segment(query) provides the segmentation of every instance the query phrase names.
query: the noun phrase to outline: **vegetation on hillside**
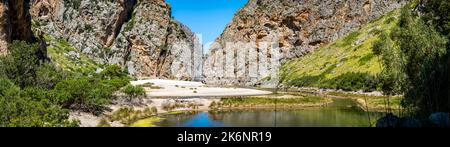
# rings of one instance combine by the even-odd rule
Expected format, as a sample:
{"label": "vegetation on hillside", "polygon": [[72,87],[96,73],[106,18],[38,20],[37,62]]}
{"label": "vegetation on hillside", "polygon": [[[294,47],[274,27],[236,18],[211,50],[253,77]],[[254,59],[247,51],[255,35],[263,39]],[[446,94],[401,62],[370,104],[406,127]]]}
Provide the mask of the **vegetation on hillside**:
{"label": "vegetation on hillside", "polygon": [[130,77],[123,73],[120,67],[116,65],[109,66],[100,73],[91,72],[82,74],[63,70],[52,62],[40,60],[36,56],[38,45],[20,41],[15,41],[9,48],[10,52],[8,55],[0,57],[0,88],[0,117],[0,126],[50,127],[57,126],[78,126],[78,121],[69,120],[69,111],[80,111],[98,114],[104,110],[104,106],[110,103],[113,97],[112,93],[129,84]]}
{"label": "vegetation on hillside", "polygon": [[144,88],[141,86],[135,86],[130,84],[126,86],[122,89],[122,92],[126,94],[129,98],[129,101],[133,101],[132,100],[146,95]]}
{"label": "vegetation on hillside", "polygon": [[389,97],[396,95],[403,95],[402,106],[414,114],[421,116],[428,116],[432,113],[439,112],[450,112],[450,89],[449,82],[450,54],[450,2],[446,0],[420,1],[415,0],[400,10],[394,11],[374,21],[334,43],[320,48],[310,54],[295,60],[285,63],[281,69],[280,76],[284,85],[289,86],[341,89],[349,91],[362,90],[367,91],[380,90]]}
{"label": "vegetation on hillside", "polygon": [[87,56],[74,47],[67,41],[63,39],[57,39],[49,35],[44,35],[44,40],[50,45],[47,47],[48,53],[48,55],[56,66],[66,71],[68,71],[74,73],[86,73],[93,72],[97,69],[101,67],[101,65],[99,65]]}
{"label": "vegetation on hillside", "polygon": [[348,91],[355,91],[359,90],[372,91],[379,89],[379,81],[377,75],[381,72],[383,68],[379,61],[378,56],[372,51],[372,45],[380,36],[381,32],[389,33],[396,25],[400,12],[399,10],[395,10],[378,19],[373,21],[357,30],[331,44],[318,48],[313,52],[300,58],[286,62],[282,67],[280,71],[281,82],[286,86],[309,87],[314,87],[336,89],[340,89]]}
{"label": "vegetation on hillside", "polygon": [[383,65],[386,67],[380,76],[382,80],[382,90],[387,94],[404,94],[405,99],[402,104],[409,107],[411,111],[420,116],[429,116],[429,114],[436,112],[449,112],[450,108],[450,96],[449,75],[450,59],[449,55],[450,47],[450,1],[446,0],[434,0],[432,1],[416,1],[402,10],[400,19],[395,28],[392,32],[385,32],[382,37],[374,44],[376,53],[381,56]]}

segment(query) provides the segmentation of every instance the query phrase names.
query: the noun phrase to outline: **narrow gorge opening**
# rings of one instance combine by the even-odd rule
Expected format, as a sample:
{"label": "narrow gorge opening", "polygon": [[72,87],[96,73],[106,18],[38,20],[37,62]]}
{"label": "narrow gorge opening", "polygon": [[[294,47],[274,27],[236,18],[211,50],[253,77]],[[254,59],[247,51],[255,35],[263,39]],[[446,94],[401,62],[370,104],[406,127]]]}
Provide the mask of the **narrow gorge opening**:
{"label": "narrow gorge opening", "polygon": [[[201,52],[193,51],[191,52],[191,56],[193,60],[191,70],[194,76],[192,80],[197,81],[204,81],[204,72],[208,72],[209,69],[204,69],[205,60],[208,55],[209,51],[211,47],[217,40],[226,28],[232,21],[236,14],[242,7],[248,3],[248,0],[235,0],[231,1],[227,0],[202,1],[194,0],[169,0],[165,1],[171,6],[171,14],[172,18],[189,28],[190,31],[192,31],[198,40],[194,40],[194,42],[199,42],[201,47]],[[229,64],[236,65],[234,62]],[[236,75],[237,71],[232,74]],[[220,70],[224,71],[227,69],[222,69]],[[229,59],[233,59],[230,56]],[[225,60],[228,58],[222,58]]]}
{"label": "narrow gorge opening", "polygon": [[172,9],[172,17],[187,26],[195,33],[200,37],[201,44],[203,45],[203,52],[204,54],[208,53],[211,45],[223,32],[227,25],[231,23],[232,19],[239,10],[246,4],[247,4],[248,0],[231,0],[233,1],[225,0],[205,0],[201,1],[195,0],[167,0],[166,2],[170,4]]}

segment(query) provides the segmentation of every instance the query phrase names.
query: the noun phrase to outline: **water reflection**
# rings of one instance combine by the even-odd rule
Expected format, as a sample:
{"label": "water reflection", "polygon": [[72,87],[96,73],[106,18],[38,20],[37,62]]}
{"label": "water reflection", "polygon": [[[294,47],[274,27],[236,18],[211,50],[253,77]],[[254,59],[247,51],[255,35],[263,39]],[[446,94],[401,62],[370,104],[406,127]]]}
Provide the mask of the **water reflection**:
{"label": "water reflection", "polygon": [[329,106],[321,108],[311,108],[300,110],[276,110],[276,114],[274,110],[237,110],[221,112],[201,112],[193,114],[168,115],[164,121],[159,123],[160,126],[177,127],[275,127],[273,126],[280,127],[369,127],[369,119],[368,115],[370,116],[372,121],[382,116],[380,113],[367,113],[361,110],[350,100],[337,100]]}

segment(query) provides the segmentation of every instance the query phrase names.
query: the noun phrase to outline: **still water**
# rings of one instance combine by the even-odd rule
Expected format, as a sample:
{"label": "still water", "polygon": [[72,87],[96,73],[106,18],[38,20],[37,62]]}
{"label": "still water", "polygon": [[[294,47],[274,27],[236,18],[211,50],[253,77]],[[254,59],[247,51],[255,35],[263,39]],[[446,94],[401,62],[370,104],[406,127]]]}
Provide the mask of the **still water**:
{"label": "still water", "polygon": [[300,110],[251,110],[238,110],[219,112],[201,112],[190,114],[167,115],[164,121],[157,123],[158,126],[167,127],[369,127],[369,118],[372,123],[383,115],[380,113],[370,112],[366,112],[357,107],[356,103],[352,100],[344,99],[336,99],[333,103],[328,106],[320,108],[308,108]]}

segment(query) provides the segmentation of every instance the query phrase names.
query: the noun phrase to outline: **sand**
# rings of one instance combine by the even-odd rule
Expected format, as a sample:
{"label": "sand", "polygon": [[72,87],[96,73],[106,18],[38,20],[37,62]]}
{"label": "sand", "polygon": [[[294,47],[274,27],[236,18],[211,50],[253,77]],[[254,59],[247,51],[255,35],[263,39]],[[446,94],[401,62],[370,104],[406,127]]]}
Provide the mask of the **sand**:
{"label": "sand", "polygon": [[[209,87],[202,83],[198,82],[179,81],[171,80],[151,79],[149,80],[140,80],[131,82],[132,85],[140,85],[148,83],[152,83],[156,86],[162,87],[162,89],[145,88],[147,94],[141,105],[126,105],[122,103],[123,99],[116,100],[115,104],[107,106],[113,111],[111,112],[105,112],[104,115],[109,114],[123,107],[132,107],[136,110],[143,110],[146,108],[156,107],[158,109],[158,113],[167,113],[167,111],[162,108],[163,103],[182,104],[194,103],[198,106],[197,110],[208,110],[211,103],[220,101],[220,97],[233,96],[255,96],[272,94],[268,91],[240,88],[231,88]],[[101,117],[99,116],[95,116],[89,113],[79,112],[70,112],[70,118],[80,120],[80,127],[96,127]],[[125,126],[117,121],[110,124],[114,127],[120,127]],[[191,110],[191,108],[177,108],[171,111],[187,110]]]}
{"label": "sand", "polygon": [[162,89],[157,89],[145,88],[147,93],[147,97],[168,98],[193,97],[214,97],[237,96],[250,96],[265,95],[270,94],[273,92],[252,89],[240,88],[229,88],[213,87],[209,87],[202,83],[198,82],[179,81],[171,80],[151,79],[153,80],[140,80],[130,82],[134,85],[141,85],[147,83],[152,83],[157,86],[162,87]]}

